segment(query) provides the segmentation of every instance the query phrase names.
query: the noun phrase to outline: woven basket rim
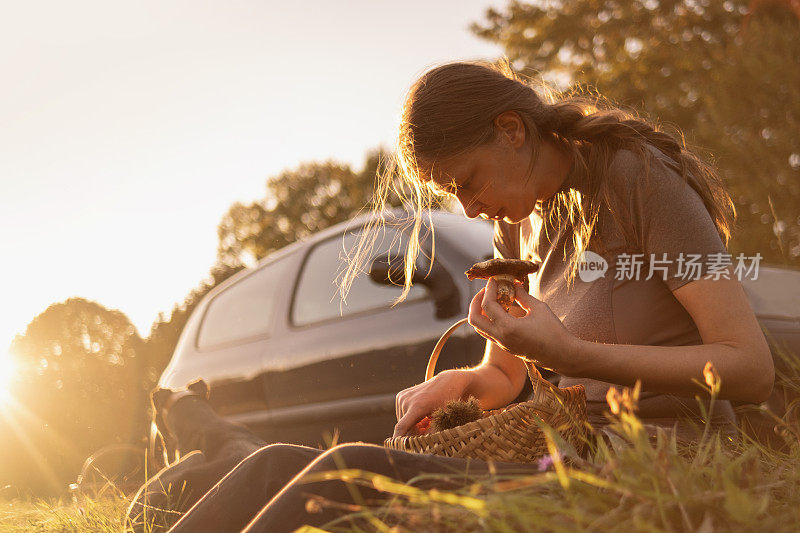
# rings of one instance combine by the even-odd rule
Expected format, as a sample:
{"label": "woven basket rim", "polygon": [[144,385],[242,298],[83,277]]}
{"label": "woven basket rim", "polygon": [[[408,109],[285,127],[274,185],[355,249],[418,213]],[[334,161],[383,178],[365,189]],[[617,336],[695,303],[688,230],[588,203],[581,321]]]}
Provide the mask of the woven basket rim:
{"label": "woven basket rim", "polygon": [[[506,413],[513,413],[519,411],[535,411],[552,407],[543,405],[539,400],[529,400],[524,402],[520,402],[496,409],[483,411],[484,415],[480,419],[452,428],[420,435],[406,435],[395,437],[389,437],[383,442],[410,448],[413,443],[421,447],[426,447],[432,444],[440,445],[443,439],[455,438],[462,441],[463,436],[458,434],[456,430],[469,433],[475,431],[485,435],[493,431],[487,431],[480,422],[489,419],[502,416]],[[571,410],[564,400],[575,394],[578,398],[577,403],[585,403],[585,387],[581,383],[562,390],[565,396],[560,399],[561,406],[556,409]]]}

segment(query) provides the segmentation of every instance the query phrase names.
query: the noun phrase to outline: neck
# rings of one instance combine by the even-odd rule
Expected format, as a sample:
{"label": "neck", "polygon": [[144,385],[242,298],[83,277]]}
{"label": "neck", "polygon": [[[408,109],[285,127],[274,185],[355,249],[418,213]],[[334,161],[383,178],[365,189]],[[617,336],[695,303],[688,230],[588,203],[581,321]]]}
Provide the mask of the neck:
{"label": "neck", "polygon": [[573,163],[573,159],[569,151],[550,140],[546,140],[542,144],[537,162],[534,168],[534,175],[537,181],[542,184],[537,197],[537,203],[545,201],[551,198],[561,189],[570,173]]}

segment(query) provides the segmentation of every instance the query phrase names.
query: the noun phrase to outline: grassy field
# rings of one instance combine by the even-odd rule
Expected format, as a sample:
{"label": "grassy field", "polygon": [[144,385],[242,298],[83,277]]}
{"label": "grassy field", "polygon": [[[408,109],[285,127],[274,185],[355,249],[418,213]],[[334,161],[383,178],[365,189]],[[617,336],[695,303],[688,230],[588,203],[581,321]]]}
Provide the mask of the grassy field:
{"label": "grassy field", "polygon": [[[664,437],[653,442],[643,432],[639,420],[622,410],[617,426],[622,436],[610,446],[598,445],[590,461],[556,456],[552,467],[538,475],[489,479],[457,492],[421,491],[366,472],[348,471],[329,473],[331,477],[347,477],[357,486],[364,483],[378,486],[395,497],[382,507],[353,506],[347,519],[325,525],[328,531],[485,531],[512,532],[538,530],[559,531],[771,531],[797,531],[800,525],[800,452],[797,446],[785,453],[764,450],[753,444],[738,443],[710,434],[699,447],[689,450]],[[0,532],[118,532],[124,530],[122,518],[129,501],[117,494],[96,499],[83,497],[73,502],[7,501],[0,504]]]}
{"label": "grassy field", "polygon": [[[708,431],[704,432],[699,444],[681,444],[663,432],[651,437],[634,413],[635,394],[614,399],[616,413],[609,438],[595,440],[588,458],[557,454],[551,456],[550,466],[542,473],[530,476],[488,480],[456,493],[445,493],[416,491],[366,472],[331,473],[329,477],[345,476],[358,484],[373,484],[395,494],[394,502],[380,507],[362,506],[340,521],[326,526],[329,531],[482,531],[505,532],[534,531],[683,531],[687,532],[744,531],[795,532],[800,528],[800,427],[776,421],[786,444],[782,451],[767,449],[746,438],[733,438]],[[719,383],[712,380],[709,390],[718,391]]]}
{"label": "grassy field", "polygon": [[79,502],[15,500],[0,502],[0,531],[17,533],[40,532],[119,532],[123,530],[123,519],[128,502],[120,496],[107,496],[96,499],[84,498]]}
{"label": "grassy field", "polygon": [[[376,486],[392,497],[380,507],[364,504],[347,506],[341,519],[325,525],[323,530],[340,532],[371,531],[399,532],[480,531],[505,532],[534,531],[673,531],[698,532],[727,531],[768,531],[772,533],[800,530],[800,430],[796,419],[775,419],[783,446],[780,451],[762,446],[746,437],[730,438],[705,429],[699,444],[683,445],[662,431],[654,439],[635,415],[636,391],[626,391],[609,400],[615,415],[606,437],[591,440],[589,453],[580,458],[553,433],[549,433],[553,450],[562,450],[547,457],[541,473],[535,475],[485,479],[456,492],[417,489],[371,473],[352,470],[319,474],[351,480],[355,488],[364,485]],[[121,493],[110,496],[51,502],[15,500],[0,502],[0,532],[122,532],[123,518],[128,501]],[[792,360],[792,375],[781,375],[781,381],[797,388],[800,364]],[[714,397],[720,385],[711,371],[702,385]],[[314,501],[311,506],[337,505],[333,502]]]}

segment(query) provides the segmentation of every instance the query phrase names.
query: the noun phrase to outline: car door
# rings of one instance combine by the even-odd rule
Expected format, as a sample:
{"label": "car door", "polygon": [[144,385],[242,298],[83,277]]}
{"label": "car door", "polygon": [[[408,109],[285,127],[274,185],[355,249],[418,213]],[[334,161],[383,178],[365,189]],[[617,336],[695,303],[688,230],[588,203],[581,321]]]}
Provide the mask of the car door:
{"label": "car door", "polygon": [[212,406],[222,415],[235,415],[265,410],[260,372],[264,352],[273,335],[279,312],[282,281],[296,269],[296,257],[283,256],[232,280],[204,304],[196,331],[188,331],[190,337],[184,341],[193,344],[192,348],[179,346],[175,353],[180,353],[180,360],[164,381],[182,386],[197,377],[203,377],[210,386]]}
{"label": "car door", "polygon": [[[395,420],[394,400],[397,392],[422,381],[433,344],[447,327],[467,311],[462,304],[456,316],[437,318],[435,306],[430,294],[424,287],[413,286],[405,301],[392,306],[401,292],[401,288],[377,284],[364,273],[355,280],[344,303],[338,296],[338,282],[345,266],[344,258],[358,237],[358,231],[341,233],[315,244],[307,253],[295,287],[280,344],[266,362],[265,395],[277,439],[316,445],[326,444],[323,436],[338,429],[340,440],[360,440],[377,443],[391,434]],[[388,253],[398,256],[405,245],[398,228],[386,227],[378,237],[372,256]],[[480,361],[481,353],[475,349],[468,355],[461,345],[463,337],[456,337],[446,347],[443,360],[473,365]]]}

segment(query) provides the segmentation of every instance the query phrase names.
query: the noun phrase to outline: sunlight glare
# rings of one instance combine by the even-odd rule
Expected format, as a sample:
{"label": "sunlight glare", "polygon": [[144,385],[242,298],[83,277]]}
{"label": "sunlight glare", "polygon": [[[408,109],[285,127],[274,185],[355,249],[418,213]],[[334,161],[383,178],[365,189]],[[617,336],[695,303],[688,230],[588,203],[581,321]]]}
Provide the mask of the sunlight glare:
{"label": "sunlight glare", "polygon": [[9,353],[0,351],[0,406],[8,404],[12,397],[10,386],[14,375],[15,370],[14,357]]}

